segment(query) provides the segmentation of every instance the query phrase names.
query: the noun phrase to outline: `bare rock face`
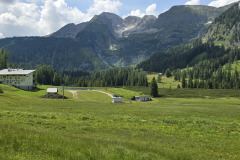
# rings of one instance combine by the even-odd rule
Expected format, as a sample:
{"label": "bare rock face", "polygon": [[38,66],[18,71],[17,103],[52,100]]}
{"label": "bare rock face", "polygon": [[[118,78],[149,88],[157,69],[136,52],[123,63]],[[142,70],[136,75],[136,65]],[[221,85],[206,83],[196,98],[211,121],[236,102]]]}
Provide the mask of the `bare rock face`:
{"label": "bare rock face", "polygon": [[[91,21],[90,22],[94,21],[97,19],[101,21],[108,26],[112,33],[117,37],[127,37],[131,34],[144,33],[151,33],[157,31],[152,28],[152,26],[155,22],[157,19],[156,17],[151,15],[147,15],[142,18],[134,16],[129,16],[124,19],[123,19],[119,16],[112,13],[107,12],[103,12],[103,13],[97,16],[93,17]],[[60,38],[75,38],[79,32],[80,32],[87,26],[89,22],[85,22],[77,25],[73,24],[74,23],[68,24],[52,34],[49,36]]]}
{"label": "bare rock face", "polygon": [[157,32],[157,29],[153,28],[153,25],[157,19],[155,16],[149,15],[147,15],[142,18],[136,17],[127,17],[125,20],[126,29],[122,34],[123,37],[127,37],[131,34],[138,34],[149,33],[153,33]]}

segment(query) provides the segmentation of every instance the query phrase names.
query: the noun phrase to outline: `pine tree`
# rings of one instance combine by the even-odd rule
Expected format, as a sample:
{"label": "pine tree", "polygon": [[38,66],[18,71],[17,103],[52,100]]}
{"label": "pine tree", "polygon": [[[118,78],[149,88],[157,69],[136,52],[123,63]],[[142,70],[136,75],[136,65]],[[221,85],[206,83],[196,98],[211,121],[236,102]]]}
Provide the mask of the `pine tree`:
{"label": "pine tree", "polygon": [[179,84],[178,83],[177,89],[180,89],[181,88]]}
{"label": "pine tree", "polygon": [[193,83],[191,75],[188,82],[188,88],[193,88]]}
{"label": "pine tree", "polygon": [[182,81],[182,88],[186,88],[186,83],[185,76],[183,74]]}
{"label": "pine tree", "polygon": [[62,80],[61,75],[62,74],[60,74],[56,72],[55,71],[53,78],[53,82],[55,86],[60,86],[61,84],[61,80],[62,82],[61,78]]}
{"label": "pine tree", "polygon": [[166,77],[168,78],[172,76],[171,73],[170,69],[168,68],[165,73]]}
{"label": "pine tree", "polygon": [[159,84],[160,82],[161,84],[162,79],[162,75],[160,74],[158,74],[158,80],[157,78]]}
{"label": "pine tree", "polygon": [[155,76],[152,80],[151,85],[151,96],[154,97],[158,97],[158,88],[157,83],[155,79]]}
{"label": "pine tree", "polygon": [[9,61],[8,63],[10,57],[9,54],[6,49],[0,49],[0,71],[1,69],[5,69],[9,66],[8,65]]}

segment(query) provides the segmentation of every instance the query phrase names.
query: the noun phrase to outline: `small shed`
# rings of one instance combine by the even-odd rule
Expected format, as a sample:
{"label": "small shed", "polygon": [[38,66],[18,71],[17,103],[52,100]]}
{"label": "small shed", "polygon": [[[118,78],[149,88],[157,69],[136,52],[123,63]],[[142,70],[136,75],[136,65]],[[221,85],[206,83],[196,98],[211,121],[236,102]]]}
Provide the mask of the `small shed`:
{"label": "small shed", "polygon": [[112,103],[122,103],[122,97],[112,97]]}
{"label": "small shed", "polygon": [[57,94],[58,93],[58,89],[56,88],[47,88],[47,94]]}
{"label": "small shed", "polygon": [[147,101],[151,101],[151,97],[149,96],[135,96],[135,100],[138,101],[143,102]]}

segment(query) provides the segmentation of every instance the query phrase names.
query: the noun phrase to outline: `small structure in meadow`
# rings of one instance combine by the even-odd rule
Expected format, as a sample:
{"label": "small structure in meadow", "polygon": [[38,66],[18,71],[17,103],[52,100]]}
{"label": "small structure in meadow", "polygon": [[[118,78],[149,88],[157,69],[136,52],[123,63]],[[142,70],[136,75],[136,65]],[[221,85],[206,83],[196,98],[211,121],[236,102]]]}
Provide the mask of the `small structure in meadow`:
{"label": "small structure in meadow", "polygon": [[138,101],[142,102],[151,101],[151,97],[149,96],[135,96],[135,100]]}
{"label": "small structure in meadow", "polygon": [[58,93],[58,89],[56,88],[47,88],[47,93],[48,95],[53,94],[57,94]]}
{"label": "small structure in meadow", "polygon": [[62,95],[59,95],[58,93],[58,89],[56,88],[47,88],[47,94],[40,97],[43,97],[41,98],[52,99],[66,99],[66,97]]}
{"label": "small structure in meadow", "polygon": [[112,103],[122,103],[122,96],[113,95],[112,99]]}

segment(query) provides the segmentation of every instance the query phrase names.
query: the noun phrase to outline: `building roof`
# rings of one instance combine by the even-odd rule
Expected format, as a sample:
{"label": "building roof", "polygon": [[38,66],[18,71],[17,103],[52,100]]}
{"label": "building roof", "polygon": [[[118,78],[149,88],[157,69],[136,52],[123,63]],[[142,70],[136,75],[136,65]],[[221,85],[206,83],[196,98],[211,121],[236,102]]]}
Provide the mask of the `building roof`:
{"label": "building roof", "polygon": [[47,88],[47,93],[57,93],[58,91],[58,89],[56,88]]}
{"label": "building roof", "polygon": [[122,97],[112,97],[112,99],[122,99]]}
{"label": "building roof", "polygon": [[2,69],[4,70],[0,70],[0,75],[27,75],[35,71],[36,70],[30,70],[16,69]]}
{"label": "building roof", "polygon": [[143,97],[151,97],[149,96],[134,96],[136,97],[140,97],[138,98]]}

